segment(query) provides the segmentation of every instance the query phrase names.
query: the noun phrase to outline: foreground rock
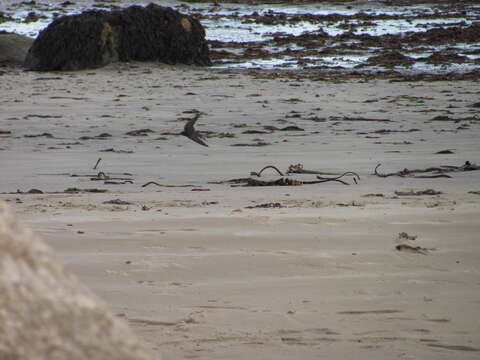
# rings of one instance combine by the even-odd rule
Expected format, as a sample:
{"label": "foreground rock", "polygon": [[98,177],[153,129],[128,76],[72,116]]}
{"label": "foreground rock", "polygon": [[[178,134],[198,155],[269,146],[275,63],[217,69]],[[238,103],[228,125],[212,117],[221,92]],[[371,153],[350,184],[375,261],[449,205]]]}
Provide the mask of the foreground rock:
{"label": "foreground rock", "polygon": [[169,64],[211,65],[208,47],[205,37],[205,32],[199,21],[190,16],[184,15],[170,8],[162,7],[151,3],[148,7],[132,6],[122,10],[109,12],[105,11],[91,10],[78,15],[64,16],[54,21],[43,31],[38,36],[30,50],[25,61],[25,67],[30,70],[42,71],[57,70],[76,70],[101,67],[115,61],[158,61]]}
{"label": "foreground rock", "polygon": [[26,55],[34,40],[34,39],[24,36],[13,33],[4,32],[0,32],[0,65],[23,65]]}
{"label": "foreground rock", "polygon": [[105,360],[145,360],[150,358],[145,348],[136,339],[127,326],[106,309],[76,278],[66,272],[43,242],[36,238],[31,231],[20,225],[4,203],[0,201],[0,359],[8,359]]}

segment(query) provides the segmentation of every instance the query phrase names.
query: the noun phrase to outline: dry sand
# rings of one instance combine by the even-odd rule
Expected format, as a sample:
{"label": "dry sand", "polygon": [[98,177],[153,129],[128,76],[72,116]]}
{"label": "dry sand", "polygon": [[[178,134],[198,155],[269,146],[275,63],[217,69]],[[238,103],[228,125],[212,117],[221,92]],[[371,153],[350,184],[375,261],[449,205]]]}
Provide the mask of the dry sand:
{"label": "dry sand", "polygon": [[[381,163],[383,172],[480,161],[480,120],[430,121],[442,114],[457,119],[478,115],[478,82],[390,82],[385,80],[328,82],[287,79],[260,80],[245,74],[148,64],[115,64],[104,69],[71,73],[39,73],[5,72],[0,77],[0,131],[12,131],[0,136],[0,198],[9,202],[19,216],[54,248],[68,268],[105,300],[119,316],[126,318],[135,331],[166,359],[453,359],[478,359],[480,355],[480,195],[468,192],[480,190],[480,171],[451,173],[452,178],[421,179],[393,177],[381,178],[371,175],[376,164]],[[347,186],[337,183],[284,187],[235,187],[207,182],[246,177],[268,164],[284,169],[299,162],[307,169],[336,173],[352,170],[361,176],[360,184]],[[180,132],[191,108],[204,112],[197,125],[199,131],[212,131],[208,149],[180,136],[161,134]],[[133,184],[110,185],[70,174],[84,175],[97,173],[132,173]],[[109,189],[104,194],[7,194],[34,188],[47,192],[62,192],[69,187]],[[246,130],[263,130],[265,124],[280,128],[294,124],[305,131],[276,131],[264,134],[241,134]],[[434,196],[396,196],[394,192],[412,189],[442,191]],[[421,247],[423,254],[395,250],[401,242]],[[146,136],[127,136],[125,132],[145,128],[154,131]],[[387,122],[341,120],[344,116],[392,120]],[[140,187],[148,181],[189,187]],[[267,203],[281,203],[281,208],[246,208]],[[258,143],[257,138],[272,145],[254,147],[230,145]],[[103,204],[112,198],[128,201],[130,205]],[[418,237],[414,240],[397,240],[401,231]],[[81,136],[94,137],[106,132],[112,136],[80,141]],[[291,175],[295,179],[312,180],[312,175]],[[100,152],[112,148],[133,153]],[[260,179],[277,179],[272,171]],[[97,170],[91,170],[99,157],[103,158]],[[49,133],[54,137],[24,137]],[[454,154],[434,154],[452,148]],[[402,132],[377,132],[384,129]]]}

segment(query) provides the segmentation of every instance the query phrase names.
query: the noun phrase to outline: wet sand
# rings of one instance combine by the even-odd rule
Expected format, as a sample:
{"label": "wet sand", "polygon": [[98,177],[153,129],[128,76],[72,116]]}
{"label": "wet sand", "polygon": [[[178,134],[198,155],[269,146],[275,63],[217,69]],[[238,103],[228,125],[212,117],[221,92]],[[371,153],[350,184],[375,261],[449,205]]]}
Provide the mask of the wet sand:
{"label": "wet sand", "polygon": [[[134,63],[112,65],[102,69],[69,73],[38,73],[4,72],[0,77],[1,107],[0,128],[0,198],[53,247],[62,261],[165,359],[292,359],[344,358],[373,359],[397,358],[448,359],[476,359],[480,350],[480,275],[479,255],[480,171],[450,172],[450,178],[377,177],[371,174],[378,163],[380,173],[479,162],[479,154],[478,85],[475,81],[437,82],[369,80],[311,81],[294,78],[261,79],[241,73]],[[236,187],[218,181],[245,177],[269,164],[283,170],[299,162],[307,169],[339,174],[353,170],[361,176],[358,185],[348,176],[349,186],[333,182],[300,186]],[[192,108],[203,112],[196,127],[206,135],[208,149],[174,133],[180,133],[186,120],[193,117]],[[117,178],[115,185],[92,179],[100,171]],[[411,190],[434,189],[438,195],[396,195]],[[65,193],[67,188],[108,190],[104,193]],[[316,179],[314,175],[290,174],[289,178],[308,181]],[[273,181],[279,177],[269,169],[260,179]],[[118,199],[131,204],[109,204],[103,202]],[[125,135],[141,128],[145,136]],[[140,186],[150,181],[169,186]],[[24,194],[31,189],[40,189],[43,193]],[[403,231],[416,240],[398,237]],[[436,154],[448,148],[452,153]]]}

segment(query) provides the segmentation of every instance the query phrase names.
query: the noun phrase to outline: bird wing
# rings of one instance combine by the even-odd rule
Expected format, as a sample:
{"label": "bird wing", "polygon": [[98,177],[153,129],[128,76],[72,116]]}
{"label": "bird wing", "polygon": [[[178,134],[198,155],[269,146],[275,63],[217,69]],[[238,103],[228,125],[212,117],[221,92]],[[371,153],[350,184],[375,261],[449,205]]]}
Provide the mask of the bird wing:
{"label": "bird wing", "polygon": [[208,145],[200,138],[199,134],[195,131],[192,135],[186,136],[189,138],[193,141],[194,141],[201,145],[208,147]]}
{"label": "bird wing", "polygon": [[208,147],[208,145],[201,139],[201,135],[194,129],[194,125],[200,116],[200,115],[201,114],[197,113],[194,118],[188,121],[184,128],[184,134],[193,141],[197,142],[197,143]]}

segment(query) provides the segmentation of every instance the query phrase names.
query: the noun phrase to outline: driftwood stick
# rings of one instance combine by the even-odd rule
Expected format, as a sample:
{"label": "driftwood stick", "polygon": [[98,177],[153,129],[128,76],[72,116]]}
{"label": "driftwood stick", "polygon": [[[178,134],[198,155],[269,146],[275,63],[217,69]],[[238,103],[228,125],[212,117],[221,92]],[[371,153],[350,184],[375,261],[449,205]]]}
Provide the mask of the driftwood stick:
{"label": "driftwood stick", "polygon": [[142,185],[141,187],[146,187],[152,184],[159,186],[163,186],[162,185],[156,182],[152,181],[151,181],[149,182],[148,182]]}
{"label": "driftwood stick", "polygon": [[[398,176],[400,177],[411,176],[415,178],[450,178],[452,177],[444,173],[452,172],[471,171],[480,170],[480,166],[473,164],[467,161],[461,166],[457,166],[443,165],[439,167],[430,167],[423,169],[416,169],[410,170],[406,168],[402,170],[393,173],[389,173],[383,174],[378,172],[378,168],[382,165],[380,163],[375,167],[374,171],[374,175],[381,177]],[[419,173],[422,174],[428,173],[432,173],[432,175],[426,175],[414,176]]]}
{"label": "driftwood stick", "polygon": [[304,182],[282,177],[282,178],[275,180],[270,181],[266,181],[249,178],[247,182],[244,186],[299,186],[304,184]]}
{"label": "driftwood stick", "polygon": [[440,174],[436,175],[423,175],[415,176],[415,178],[430,178],[428,179],[435,178],[453,178],[449,175],[445,174]]}
{"label": "driftwood stick", "polygon": [[150,181],[142,185],[141,187],[146,187],[153,184],[154,185],[161,187],[194,187],[194,185],[188,185],[190,184],[185,185],[181,185],[167,184],[161,184],[154,181]]}
{"label": "driftwood stick", "polygon": [[360,179],[359,175],[353,172],[347,172],[339,176],[332,178],[326,178],[318,176],[316,178],[320,180],[308,181],[301,181],[284,177],[276,180],[269,181],[265,181],[249,178],[247,182],[244,186],[297,186],[311,184],[318,184],[333,181],[341,183],[345,185],[351,185],[340,178],[348,175],[353,176],[355,183]]}
{"label": "driftwood stick", "polygon": [[270,168],[275,170],[280,176],[284,176],[284,174],[276,167],[272,165],[268,165],[261,169],[258,173],[256,172],[251,172],[251,175],[254,176],[260,177],[263,171]]}
{"label": "driftwood stick", "polygon": [[381,166],[380,162],[375,168],[374,171],[374,175],[378,176],[379,177],[383,177],[396,176],[394,175],[400,176],[404,176],[397,173],[382,174],[378,173],[377,169]]}
{"label": "driftwood stick", "polygon": [[308,184],[316,184],[328,182],[333,181],[341,183],[345,185],[350,185],[350,184],[342,180],[338,179],[331,178],[333,179],[326,179],[314,181],[307,181],[303,183]]}
{"label": "driftwood stick", "polygon": [[321,182],[335,181],[340,182],[345,185],[349,185],[349,184],[342,180],[340,180],[342,177],[347,176],[352,176],[355,183],[356,184],[358,183],[357,180],[359,181],[360,180],[360,176],[356,173],[351,171],[348,171],[341,175],[336,177],[331,178],[327,178],[319,176],[317,176],[317,179],[321,180]]}
{"label": "driftwood stick", "polygon": [[98,159],[94,167],[93,166],[93,170],[96,170],[98,165],[99,165],[100,161],[101,163],[102,158],[98,158]]}
{"label": "driftwood stick", "polygon": [[219,181],[210,181],[206,183],[210,184],[236,184],[247,183],[250,178],[236,178],[234,179],[225,180]]}

